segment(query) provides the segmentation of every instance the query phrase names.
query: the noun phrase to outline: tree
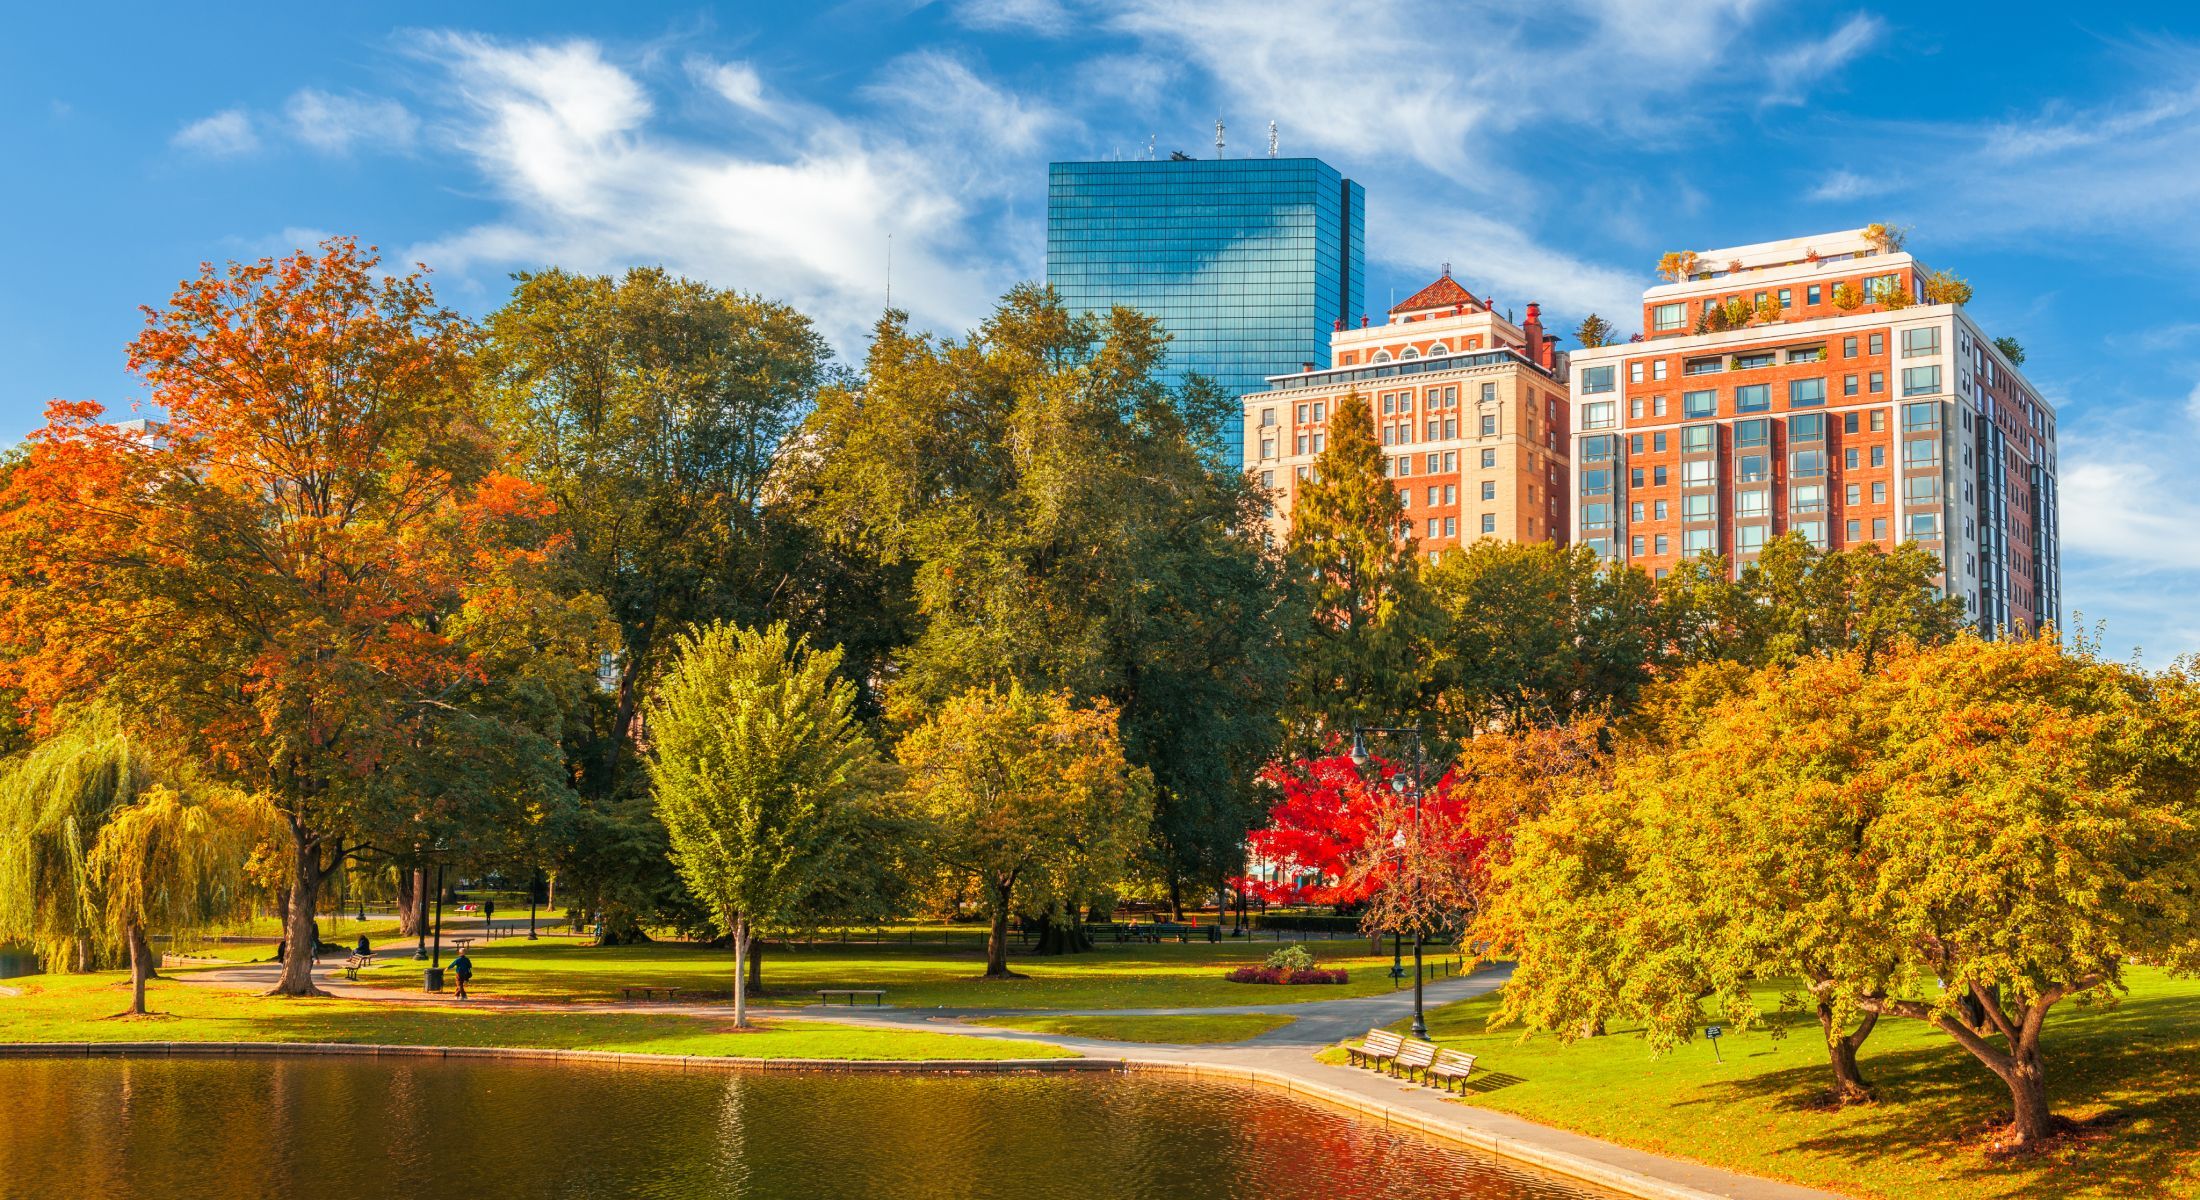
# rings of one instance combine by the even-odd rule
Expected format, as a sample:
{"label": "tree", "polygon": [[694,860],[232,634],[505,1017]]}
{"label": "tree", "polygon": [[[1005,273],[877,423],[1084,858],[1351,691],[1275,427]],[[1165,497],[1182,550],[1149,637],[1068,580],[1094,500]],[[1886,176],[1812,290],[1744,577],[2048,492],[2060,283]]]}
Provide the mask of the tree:
{"label": "tree", "polygon": [[1659,665],[1665,641],[1652,580],[1639,570],[1604,563],[1588,548],[1484,540],[1445,557],[1424,573],[1426,592],[1436,615],[1426,652],[1431,702],[1448,736],[1462,741],[1484,730],[1547,722],[1567,723],[1588,712],[1628,709]]}
{"label": "tree", "polygon": [[1872,284],[1868,292],[1869,301],[1883,310],[1893,311],[1909,307],[1915,302],[1909,289],[1898,276],[1881,279]]}
{"label": "tree", "polygon": [[1297,743],[1317,747],[1358,725],[1383,724],[1405,711],[1420,682],[1413,665],[1414,642],[1426,627],[1427,604],[1420,582],[1416,545],[1398,493],[1386,477],[1367,399],[1354,392],[1336,401],[1328,419],[1328,443],[1314,466],[1314,477],[1300,487],[1287,542],[1289,562],[1309,592],[1310,619],[1296,648],[1297,663],[1289,707]]}
{"label": "tree", "polygon": [[1864,295],[1857,286],[1845,281],[1834,284],[1831,294],[1831,301],[1835,308],[1845,312],[1857,310],[1864,302]]}
{"label": "tree", "polygon": [[1969,283],[1947,271],[1933,271],[1921,282],[1926,302],[1934,304],[1968,304],[1973,296],[1973,288]]}
{"label": "tree", "polygon": [[817,885],[819,872],[832,866],[831,841],[845,823],[841,815],[878,782],[871,738],[854,718],[854,686],[836,678],[838,651],[814,651],[779,624],[761,632],[719,624],[679,636],[673,662],[647,700],[650,775],[681,878],[732,941],[736,961],[733,991],[736,1027],[747,1027],[747,957],[753,924],[783,918]]}
{"label": "tree", "polygon": [[421,742],[424,729],[479,679],[479,663],[446,626],[477,583],[511,586],[507,564],[545,558],[555,547],[508,540],[540,533],[536,491],[494,471],[497,449],[474,399],[471,328],[436,303],[421,275],[381,276],[375,256],[336,238],[318,253],[202,271],[149,318],[130,355],[165,417],[151,433],[102,423],[98,404],[55,402],[0,499],[0,684],[18,689],[34,722],[48,728],[61,708],[100,697],[132,728],[161,730],[210,777],[271,802],[290,835],[285,967],[277,993],[312,994],[313,915],[322,880],[359,849],[362,835],[400,825],[386,776]]}
{"label": "tree", "polygon": [[1685,560],[1657,586],[1667,645],[1675,658],[1686,663],[1725,659],[1751,666],[1764,666],[1827,651],[1861,648],[1868,666],[1893,643],[1904,640],[1936,644],[1951,640],[1965,624],[1961,599],[1944,594],[1938,584],[1942,568],[1934,556],[1909,541],[1888,552],[1870,544],[1827,553],[1793,532],[1771,539],[1735,578],[1723,557],[1697,556]]}
{"label": "tree", "polygon": [[145,983],[158,969],[149,933],[181,941],[221,921],[247,916],[251,898],[244,867],[256,844],[278,834],[264,807],[226,789],[208,787],[175,758],[132,737],[111,712],[96,709],[83,713],[0,769],[0,940],[29,944],[50,969],[90,970],[124,955],[132,971],[134,1013],[145,1013]]}
{"label": "tree", "polygon": [[1117,734],[1115,711],[1103,701],[1080,708],[1063,692],[1032,693],[1013,683],[1008,689],[976,688],[946,703],[902,741],[899,749],[913,810],[931,825],[933,855],[946,866],[976,881],[991,920],[985,978],[1016,978],[1006,962],[1010,915],[1057,915],[1125,873],[1151,820],[1151,775],[1127,762]]}
{"label": "tree", "polygon": [[2022,366],[2025,360],[2025,352],[2020,342],[2011,335],[1994,338],[1993,344],[2013,366]]}
{"label": "tree", "polygon": [[1874,223],[1867,226],[1863,232],[1865,239],[1881,252],[1892,253],[1901,251],[1905,245],[1909,229],[1884,223]]}
{"label": "tree", "polygon": [[973,687],[1012,685],[1109,702],[1120,714],[1124,753],[1153,774],[1156,791],[1146,868],[1177,896],[1185,880],[1218,880],[1235,867],[1243,836],[1257,812],[1250,783],[1272,751],[1288,662],[1281,631],[1296,626],[1287,581],[1264,545],[1265,502],[1234,462],[1220,463],[1207,450],[1242,418],[1233,399],[1198,381],[1172,389],[1161,375],[1167,340],[1153,320],[1128,309],[1073,317],[1046,288],[1013,289],[985,324],[959,343],[912,335],[896,312],[879,323],[863,381],[825,390],[795,455],[807,518],[838,543],[911,573],[914,638],[881,673],[910,705],[937,705]]}
{"label": "tree", "polygon": [[1613,326],[1594,312],[1583,319],[1576,331],[1576,337],[1584,348],[1595,348],[1608,345],[1614,340],[1615,331]]}
{"label": "tree", "polygon": [[1521,955],[1504,1014],[1565,1031],[1610,1013],[1644,1019],[1655,1044],[1689,1036],[1703,995],[1722,997],[1733,1020],[1753,1020],[1749,981],[1796,977],[1816,1007],[1841,1097],[1869,1096],[1855,1053],[1877,1019],[1916,1018],[1944,1032],[2002,1081],[2012,1096],[2006,1144],[2033,1149],[2054,1132],[2042,1040],[2050,1010],[2071,996],[2109,1004],[2129,962],[2200,971],[2200,822],[2195,805],[2200,688],[2185,667],[2152,676],[2043,639],[1988,642],[1967,634],[1943,646],[1904,645],[1873,668],[1858,649],[1766,669],[1718,707],[1697,735],[1628,754],[1610,788],[1577,795],[1523,829],[1494,929]]}
{"label": "tree", "polygon": [[1784,309],[1776,297],[1767,296],[1756,303],[1753,313],[1754,319],[1760,323],[1773,323],[1783,319]]}
{"label": "tree", "polygon": [[719,619],[761,624],[783,579],[766,569],[772,538],[764,517],[773,464],[824,380],[830,351],[807,318],[784,304],[671,276],[659,268],[635,268],[619,278],[552,271],[519,274],[510,300],[488,319],[482,361],[483,388],[501,428],[517,442],[519,471],[555,504],[554,526],[569,540],[577,584],[603,597],[621,633],[614,704],[583,777],[590,797],[600,801],[616,791],[619,761],[649,676],[662,664],[661,646],[678,630]]}
{"label": "tree", "polygon": [[1677,282],[1687,279],[1695,273],[1698,267],[1698,255],[1692,251],[1666,252],[1661,258],[1657,268],[1658,273],[1669,282]]}

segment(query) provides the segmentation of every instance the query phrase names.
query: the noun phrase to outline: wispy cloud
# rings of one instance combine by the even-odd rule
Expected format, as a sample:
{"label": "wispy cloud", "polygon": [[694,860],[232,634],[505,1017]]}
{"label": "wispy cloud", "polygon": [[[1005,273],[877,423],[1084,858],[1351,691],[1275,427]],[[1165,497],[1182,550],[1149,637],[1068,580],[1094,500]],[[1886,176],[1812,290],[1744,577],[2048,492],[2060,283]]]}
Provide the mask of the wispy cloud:
{"label": "wispy cloud", "polygon": [[1884,23],[1875,15],[1858,13],[1821,39],[1803,42],[1768,57],[1768,79],[1771,91],[1767,98],[1769,103],[1798,104],[1804,102],[1809,92],[1829,76],[1847,66],[1877,42],[1884,31]]}
{"label": "wispy cloud", "polygon": [[256,150],[260,143],[251,118],[242,108],[231,108],[187,124],[170,138],[170,144],[179,149],[218,158],[239,156]]}
{"label": "wispy cloud", "polygon": [[970,28],[991,31],[1013,31],[1055,36],[1067,34],[1079,24],[1077,18],[1061,0],[959,0],[954,9],[956,19]]}
{"label": "wispy cloud", "polygon": [[1890,180],[1864,176],[1845,169],[1839,169],[1824,177],[1808,194],[1809,199],[1830,202],[1843,202],[1885,195],[1896,187]]}
{"label": "wispy cloud", "polygon": [[403,150],[412,146],[418,127],[418,119],[403,105],[391,99],[356,96],[340,96],[309,88],[295,92],[284,106],[290,134],[311,149],[334,155],[350,154],[355,148],[370,147]]}
{"label": "wispy cloud", "polygon": [[754,66],[746,62],[716,62],[700,57],[691,57],[686,64],[690,75],[737,108],[759,115],[770,115],[771,109],[765,98],[762,78]]}

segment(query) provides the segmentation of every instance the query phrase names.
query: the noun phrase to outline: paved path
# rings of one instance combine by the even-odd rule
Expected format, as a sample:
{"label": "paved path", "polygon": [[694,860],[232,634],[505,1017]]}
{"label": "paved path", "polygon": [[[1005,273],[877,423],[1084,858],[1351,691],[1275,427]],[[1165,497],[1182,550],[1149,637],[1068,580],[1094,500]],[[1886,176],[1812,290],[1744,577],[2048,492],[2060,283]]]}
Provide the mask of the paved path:
{"label": "paved path", "polygon": [[[1750,1176],[1618,1145],[1450,1099],[1440,1092],[1364,1070],[1317,1062],[1314,1052],[1411,1014],[1410,990],[1368,996],[1264,1005],[1098,1010],[1060,1010],[773,1007],[761,1011],[771,1017],[877,1028],[909,1029],[1058,1046],[1093,1057],[1239,1071],[1300,1084],[1331,1101],[1364,1104],[1441,1124],[1445,1133],[1508,1158],[1554,1163],[1570,1160],[1634,1179],[1636,1194],[1655,1195],[1659,1183],[1675,1198],[1727,1197],[1731,1200],[1842,1200],[1833,1193]],[[1253,1012],[1282,1013],[1296,1018],[1291,1023],[1244,1042],[1224,1045],[1138,1045],[969,1024],[966,1018],[1017,1015],[1180,1015]],[[694,1004],[607,1002],[578,1004],[483,998],[466,1004],[515,1011],[655,1013],[695,1017],[711,1010]],[[1426,1007],[1489,993],[1510,978],[1510,964],[1500,964],[1424,986]],[[328,966],[317,981],[335,995],[393,1003],[454,1004],[452,997],[346,983],[337,967]],[[256,963],[174,975],[179,981],[233,987],[271,987],[280,970],[275,963]]]}

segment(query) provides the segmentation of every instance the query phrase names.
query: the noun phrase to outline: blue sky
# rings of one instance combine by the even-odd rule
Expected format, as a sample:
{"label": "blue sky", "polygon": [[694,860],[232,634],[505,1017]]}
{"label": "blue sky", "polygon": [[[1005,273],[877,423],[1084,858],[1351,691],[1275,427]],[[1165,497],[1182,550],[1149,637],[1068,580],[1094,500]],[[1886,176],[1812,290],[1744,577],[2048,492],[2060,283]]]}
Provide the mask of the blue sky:
{"label": "blue sky", "polygon": [[2200,16],[2184,6],[1784,5],[1757,0],[1320,4],[1298,0],[825,2],[811,5],[41,5],[13,12],[0,56],[0,228],[0,442],[33,428],[48,397],[97,398],[121,409],[143,392],[122,361],[142,304],[157,303],[201,260],[258,257],[345,232],[432,267],[444,300],[474,314],[495,307],[512,271],[552,264],[594,271],[647,262],[800,304],[851,358],[884,299],[886,238],[894,237],[894,300],[936,329],[965,329],[1009,283],[1042,274],[1045,162],[1161,148],[1210,154],[1215,119],[1229,122],[1233,152],[1258,153],[1273,119],[1285,153],[1323,156],[1367,187],[1368,307],[1420,286],[1443,264],[1504,307],[1540,299],[1566,329],[1592,308],[1633,329],[1637,296],[1662,250],[1721,246],[1884,221],[1911,227],[1913,251],[1972,280],[1981,324],[2024,342],[2029,377],[2060,410],[2067,603],[2116,655],[2141,648],[2152,665],[2200,648],[2200,488],[2188,459],[2200,440]]}

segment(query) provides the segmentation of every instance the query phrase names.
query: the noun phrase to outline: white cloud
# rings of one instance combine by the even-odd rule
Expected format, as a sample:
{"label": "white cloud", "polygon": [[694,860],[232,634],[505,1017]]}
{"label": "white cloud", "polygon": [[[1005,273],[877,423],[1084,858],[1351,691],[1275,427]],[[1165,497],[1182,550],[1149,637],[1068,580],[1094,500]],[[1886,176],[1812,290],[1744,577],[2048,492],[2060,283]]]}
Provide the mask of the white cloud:
{"label": "white cloud", "polygon": [[400,151],[412,146],[419,122],[402,104],[389,99],[354,96],[339,96],[308,88],[294,93],[284,107],[291,134],[305,145],[328,154],[345,155],[357,147],[382,147]]}
{"label": "white cloud", "polygon": [[763,81],[754,67],[746,62],[713,62],[707,59],[691,58],[687,65],[691,75],[736,107],[760,115],[771,115],[771,107],[765,99]]}
{"label": "white cloud", "polygon": [[1847,65],[1879,39],[1885,27],[1878,17],[1858,13],[1822,39],[1803,43],[1771,55],[1768,61],[1768,75],[1772,92],[1768,99],[1776,103],[1798,104],[1803,102],[1809,89]]}
{"label": "white cloud", "polygon": [[2200,425],[2200,384],[2196,384],[2187,396],[2184,407],[2187,418],[2196,425]]}
{"label": "white cloud", "polygon": [[1033,142],[1052,117],[939,55],[900,59],[867,93],[893,110],[894,121],[871,126],[800,105],[776,105],[740,74],[691,63],[687,80],[739,105],[744,96],[790,124],[782,145],[762,148],[687,140],[665,131],[650,89],[595,42],[509,43],[443,33],[423,40],[418,52],[446,76],[455,107],[438,121],[504,207],[493,219],[413,248],[404,254],[455,273],[554,263],[578,270],[609,271],[644,263],[787,300],[813,316],[844,350],[854,347],[884,304],[886,239],[893,234],[894,294],[922,323],[959,331],[981,317],[991,298],[1028,270],[999,256],[1000,236],[973,226],[984,217],[970,202],[994,181],[1042,178]]}
{"label": "white cloud", "polygon": [[170,138],[170,144],[177,148],[214,157],[232,157],[250,153],[258,148],[259,140],[250,117],[242,108],[231,108],[186,125]]}
{"label": "white cloud", "polygon": [[970,28],[989,31],[1010,31],[1034,33],[1052,37],[1064,35],[1076,27],[1077,20],[1061,0],[962,0],[953,8],[956,19]]}

